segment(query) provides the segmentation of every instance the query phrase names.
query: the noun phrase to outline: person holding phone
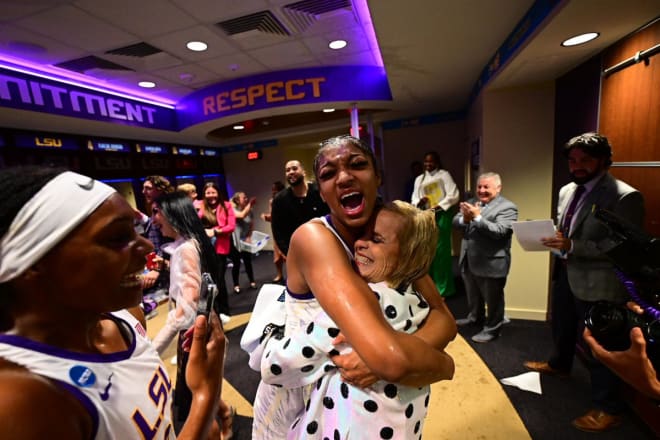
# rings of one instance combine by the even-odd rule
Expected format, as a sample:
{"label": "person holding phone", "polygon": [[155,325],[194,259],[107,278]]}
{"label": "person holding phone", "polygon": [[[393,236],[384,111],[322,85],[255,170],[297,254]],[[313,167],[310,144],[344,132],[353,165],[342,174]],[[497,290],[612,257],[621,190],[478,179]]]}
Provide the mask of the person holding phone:
{"label": "person holding phone", "polygon": [[188,356],[182,349],[183,334],[193,323],[197,314],[200,291],[202,287],[202,273],[208,273],[216,285],[219,277],[215,251],[207,235],[190,198],[183,192],[161,194],[154,202],[152,208],[152,220],[165,236],[175,240],[171,243],[164,245],[163,250],[170,254],[170,270],[169,311],[165,323],[153,340],[153,344],[160,355],[164,353],[174,338],[178,336],[177,353],[177,380],[174,395],[174,416],[175,428],[179,427],[187,417],[192,396],[184,381]]}
{"label": "person holding phone", "polygon": [[[0,170],[0,324],[0,385],[6,398],[0,399],[0,439],[52,438],[76,440],[107,439],[175,438],[171,417],[171,381],[157,353],[147,338],[139,305],[142,295],[141,279],[147,254],[153,250],[153,245],[134,230],[134,211],[123,197],[108,185],[77,173],[42,167],[17,167]],[[226,341],[217,316],[207,320],[201,316],[195,320],[187,374],[181,383],[187,383],[193,395],[187,420],[179,434],[178,439],[202,439],[208,436],[218,412]]]}

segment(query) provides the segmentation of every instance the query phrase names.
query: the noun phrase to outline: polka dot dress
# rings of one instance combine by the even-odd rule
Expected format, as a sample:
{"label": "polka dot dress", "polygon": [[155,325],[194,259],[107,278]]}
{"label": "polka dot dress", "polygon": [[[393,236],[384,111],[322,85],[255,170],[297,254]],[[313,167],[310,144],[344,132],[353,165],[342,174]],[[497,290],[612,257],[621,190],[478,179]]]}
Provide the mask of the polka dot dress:
{"label": "polka dot dress", "polygon": [[[262,360],[262,380],[287,392],[292,388],[303,387],[303,400],[298,417],[285,423],[291,423],[288,439],[420,439],[428,406],[430,387],[411,387],[380,381],[365,390],[344,383],[327,355],[337,351],[344,353],[350,351],[350,346],[334,347],[331,343],[339,331],[334,323],[325,312],[319,310],[317,301],[304,300],[296,305],[297,300],[289,296],[286,300],[292,306],[287,308],[287,327],[291,317],[296,316],[294,327],[297,331],[288,331],[281,341],[271,341]],[[402,292],[389,288],[383,283],[369,284],[378,299],[385,316],[394,329],[411,333],[415,331],[428,314],[428,305],[412,288]]]}

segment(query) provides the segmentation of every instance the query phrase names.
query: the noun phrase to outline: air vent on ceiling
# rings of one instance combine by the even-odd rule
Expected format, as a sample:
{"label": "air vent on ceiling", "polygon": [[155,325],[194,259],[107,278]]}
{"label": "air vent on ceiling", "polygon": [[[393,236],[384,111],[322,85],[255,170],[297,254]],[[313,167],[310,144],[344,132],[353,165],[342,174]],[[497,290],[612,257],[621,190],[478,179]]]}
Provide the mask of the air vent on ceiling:
{"label": "air vent on ceiling", "polygon": [[144,42],[139,43],[111,50],[104,52],[107,54],[115,55],[128,56],[142,58],[162,52],[161,50],[155,47]]}
{"label": "air vent on ceiling", "polygon": [[298,33],[302,33],[317,20],[321,15],[343,9],[350,11],[352,6],[351,0],[304,0],[286,5],[282,8],[282,12],[291,23]]}
{"label": "air vent on ceiling", "polygon": [[95,69],[116,70],[131,71],[134,70],[126,67],[106,60],[95,56],[88,56],[56,64],[57,67],[81,73]]}
{"label": "air vent on ceiling", "polygon": [[286,5],[283,9],[288,9],[306,13],[316,16],[340,9],[351,9],[351,0],[304,0]]}
{"label": "air vent on ceiling", "polygon": [[221,22],[216,24],[228,35],[234,35],[256,30],[265,33],[280,35],[289,37],[290,33],[270,11],[264,11],[252,14]]}

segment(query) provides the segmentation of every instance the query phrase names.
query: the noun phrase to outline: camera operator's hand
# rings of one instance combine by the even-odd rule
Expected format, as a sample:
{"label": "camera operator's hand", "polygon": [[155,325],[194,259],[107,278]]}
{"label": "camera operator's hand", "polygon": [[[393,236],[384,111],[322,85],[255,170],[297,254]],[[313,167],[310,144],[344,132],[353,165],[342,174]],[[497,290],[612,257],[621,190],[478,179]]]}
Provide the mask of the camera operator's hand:
{"label": "camera operator's hand", "polygon": [[660,399],[660,383],[657,378],[657,374],[646,352],[646,342],[640,327],[634,327],[630,332],[631,347],[624,351],[609,351],[603,348],[596,340],[589,329],[585,328],[583,335],[585,341],[591,349],[594,356],[624,380],[636,389],[646,395],[655,399]]}

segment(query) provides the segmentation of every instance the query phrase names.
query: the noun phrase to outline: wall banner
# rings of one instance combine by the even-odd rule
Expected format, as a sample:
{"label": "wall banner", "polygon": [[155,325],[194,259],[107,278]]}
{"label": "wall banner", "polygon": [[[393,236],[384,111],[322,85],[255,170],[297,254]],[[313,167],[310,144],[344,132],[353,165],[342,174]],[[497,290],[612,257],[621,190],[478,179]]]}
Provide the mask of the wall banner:
{"label": "wall banner", "polygon": [[213,85],[193,93],[182,99],[177,105],[178,129],[181,130],[193,125],[228,116],[258,110],[284,106],[341,101],[391,101],[392,97],[384,68],[375,66],[332,66],[319,68],[308,68],[273,72],[241,78]]}
{"label": "wall banner", "polygon": [[24,110],[42,112],[53,114],[157,129],[170,130],[176,130],[175,123],[176,119],[174,110],[123,97],[113,95],[62,82],[0,68],[0,106]]}

